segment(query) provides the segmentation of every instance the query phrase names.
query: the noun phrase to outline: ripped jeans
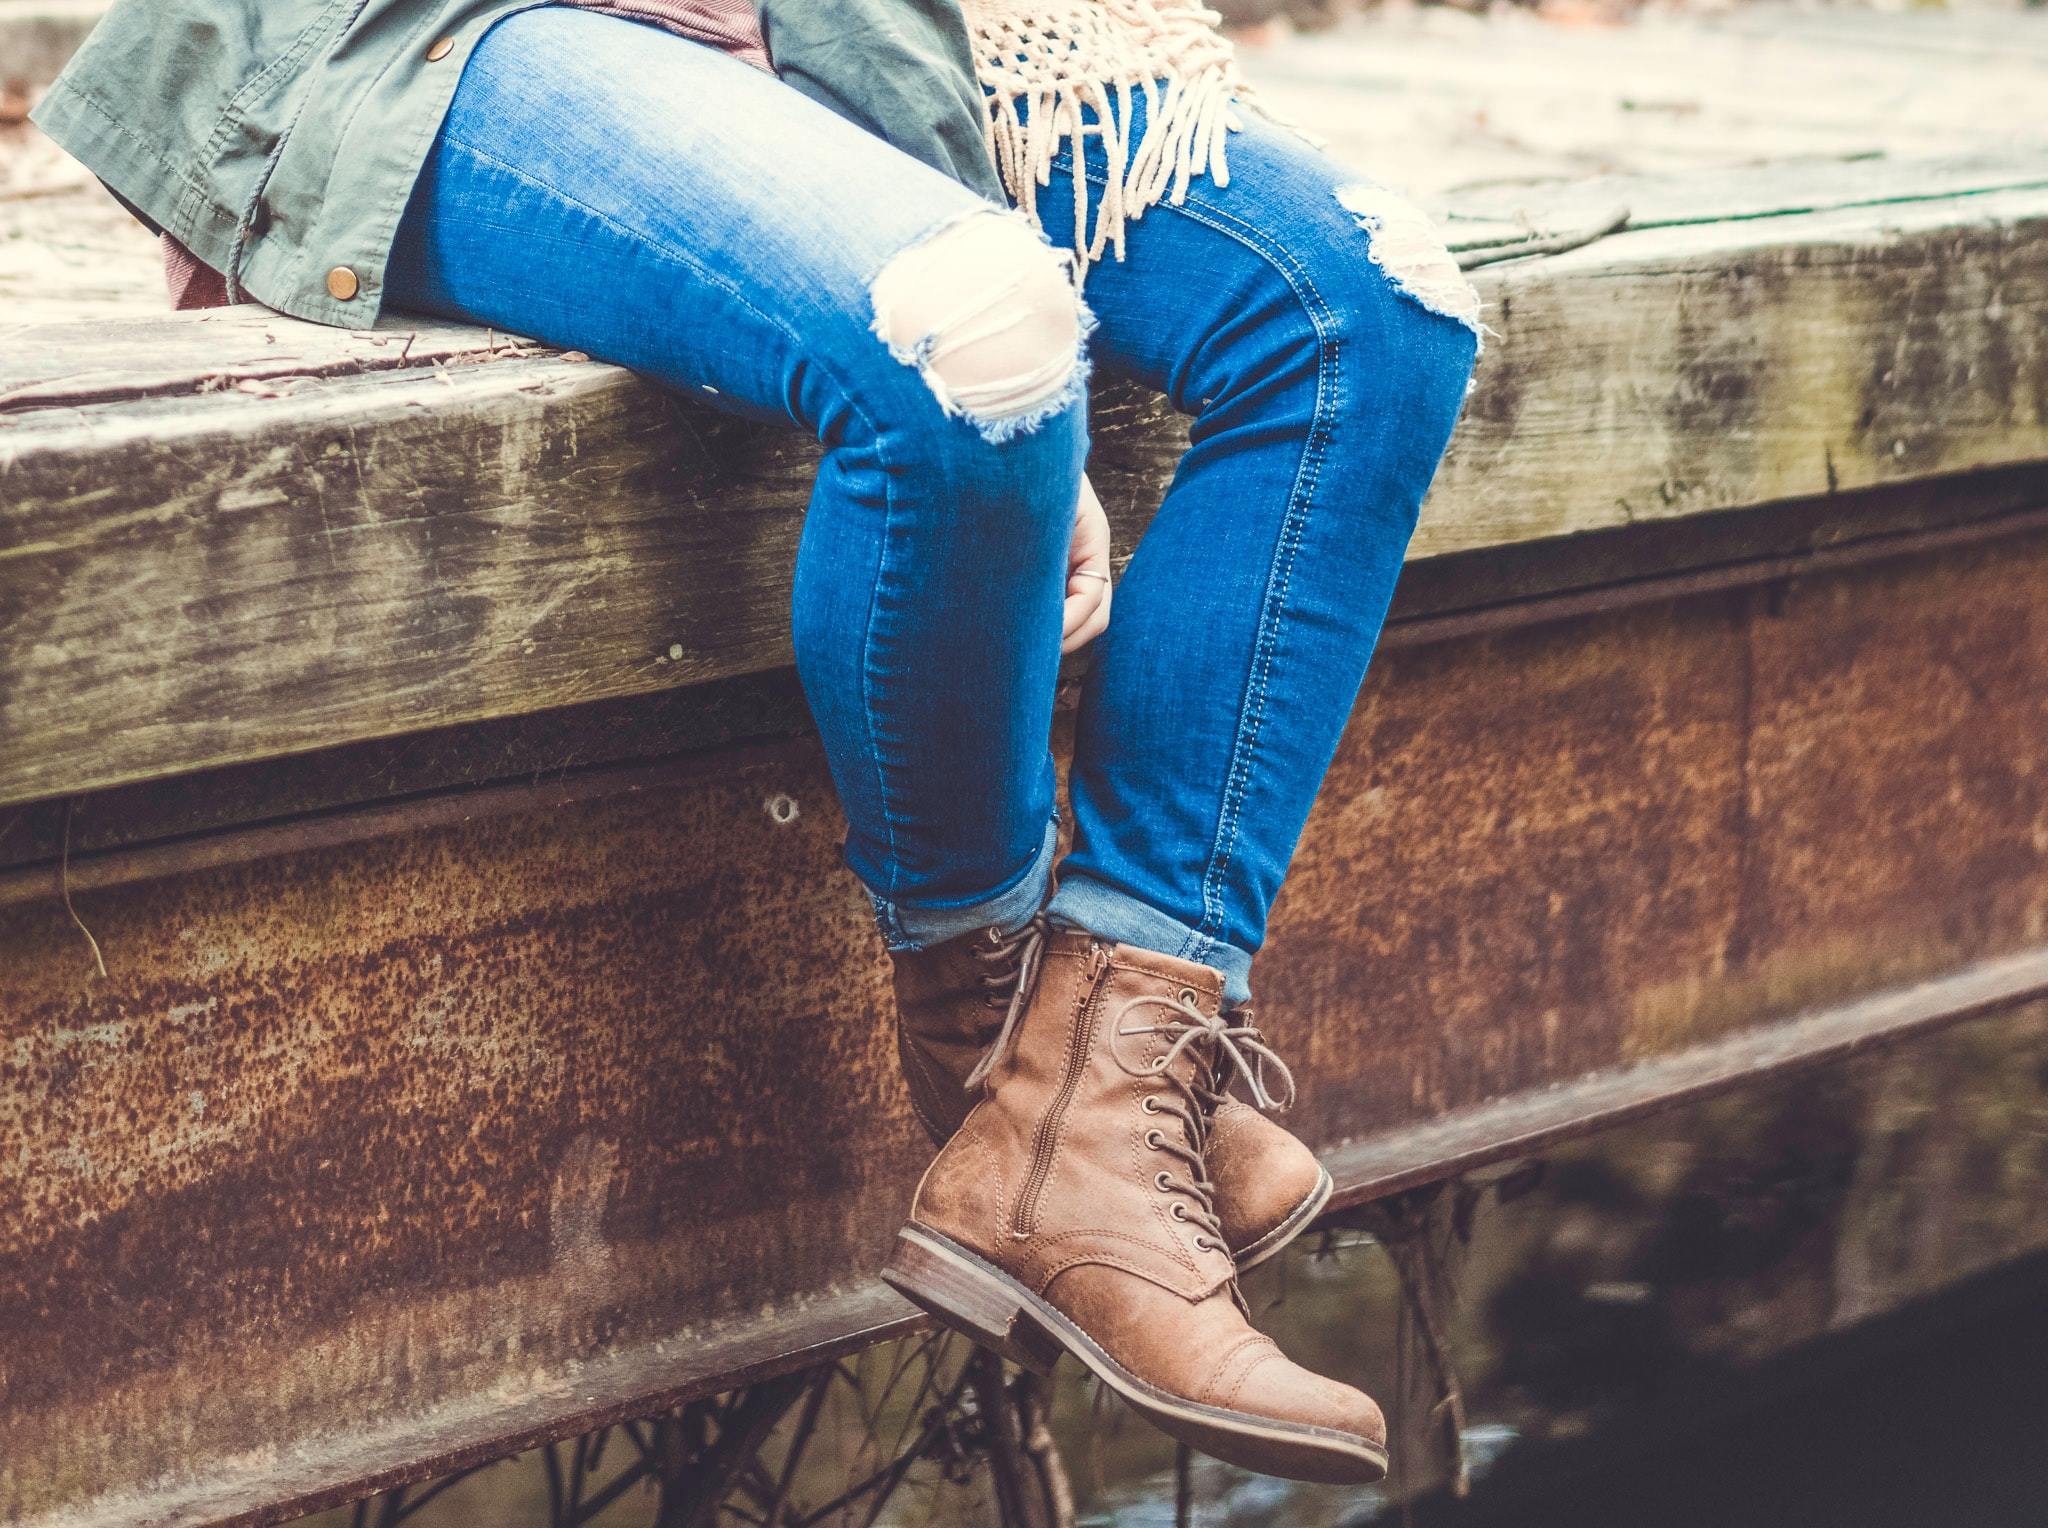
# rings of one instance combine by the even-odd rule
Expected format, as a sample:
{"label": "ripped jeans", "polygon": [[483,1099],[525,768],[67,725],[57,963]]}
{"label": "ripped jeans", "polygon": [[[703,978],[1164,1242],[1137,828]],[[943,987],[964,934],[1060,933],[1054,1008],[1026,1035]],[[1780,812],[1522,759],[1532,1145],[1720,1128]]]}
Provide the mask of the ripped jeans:
{"label": "ripped jeans", "polygon": [[[1063,259],[1034,228],[747,64],[649,26],[588,10],[542,6],[498,22],[472,55],[402,223],[386,280],[395,305],[474,320],[624,364],[717,408],[806,429],[823,447],[795,562],[792,626],[798,670],[848,823],[844,857],[870,893],[891,948],[915,948],[1037,910],[1053,867],[1056,781],[1049,746],[1070,530],[1089,439],[1085,397],[1091,361],[1160,391],[1191,420],[1191,444],[1120,582],[1082,699],[1071,778],[1073,850],[1059,868],[1054,914],[1113,939],[1217,966],[1242,1002],[1272,902],[1357,695],[1424,495],[1458,414],[1477,347],[1476,299],[1407,206],[1252,114],[1229,141],[1229,185],[1197,180],[1182,205],[1157,205],[1128,227],[1126,259],[1104,256],[1076,301]],[[1073,169],[1064,157],[1037,202],[1052,246],[1072,243]],[[1105,170],[1093,155],[1082,173],[1097,198]]]}

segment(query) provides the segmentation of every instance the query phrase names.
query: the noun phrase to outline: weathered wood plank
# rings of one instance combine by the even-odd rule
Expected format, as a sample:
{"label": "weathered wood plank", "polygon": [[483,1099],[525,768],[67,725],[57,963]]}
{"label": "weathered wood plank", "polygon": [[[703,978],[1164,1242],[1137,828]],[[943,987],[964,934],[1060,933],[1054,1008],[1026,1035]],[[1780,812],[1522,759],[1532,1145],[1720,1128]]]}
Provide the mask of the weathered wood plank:
{"label": "weathered wood plank", "polygon": [[[504,337],[393,320],[373,335],[321,330],[250,310],[92,327],[33,326],[0,333],[0,802],[42,799],[107,785],[784,665],[788,572],[814,454],[790,433],[739,425],[602,365],[507,352]],[[1564,255],[1481,271],[1494,336],[1413,553],[1420,557],[2048,458],[2048,192],[2020,191],[1631,232]],[[1100,402],[1095,471],[1127,547],[1178,459],[1185,432],[1157,401],[1112,386]]]}
{"label": "weathered wood plank", "polygon": [[1560,182],[1552,178],[1480,184],[1427,200],[1442,222],[1448,244],[1469,265],[1523,241],[1559,237],[1590,230],[1609,232],[1621,220],[1630,231],[1942,200],[2007,192],[2048,190],[2048,151],[2009,149],[1934,159],[1899,159],[1887,155],[1790,157],[1765,163],[1695,169],[1681,175],[1606,174]]}
{"label": "weathered wood plank", "polygon": [[95,317],[90,323],[27,323],[0,330],[0,419],[16,419],[42,409],[132,404],[160,397],[201,405],[212,393],[233,392],[253,400],[283,397],[319,383],[386,371],[408,372],[414,380],[429,380],[446,365],[524,359],[530,352],[518,337],[469,326],[409,318],[377,330],[347,330],[302,322],[255,305],[227,309],[142,316]]}
{"label": "weathered wood plank", "polygon": [[1497,336],[1431,499],[1417,553],[1428,555],[2048,457],[2048,191],[2013,191],[1965,199],[1830,210],[1809,215],[1647,229],[1480,278]]}

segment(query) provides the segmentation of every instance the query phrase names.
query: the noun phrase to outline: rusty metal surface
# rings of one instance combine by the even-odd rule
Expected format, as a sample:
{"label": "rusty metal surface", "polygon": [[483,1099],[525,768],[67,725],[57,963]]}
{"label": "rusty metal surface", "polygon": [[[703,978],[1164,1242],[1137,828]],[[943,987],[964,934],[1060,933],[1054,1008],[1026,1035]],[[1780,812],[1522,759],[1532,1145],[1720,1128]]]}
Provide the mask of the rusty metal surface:
{"label": "rusty metal surface", "polygon": [[[1774,1023],[1748,1026],[1724,1037],[1630,1064],[1607,1067],[1566,1083],[1528,1088],[1323,1149],[1323,1160],[1337,1187],[1330,1204],[1340,1210],[1514,1160],[1538,1155],[1591,1134],[1604,1134],[1648,1116],[1713,1100],[1769,1080],[1782,1087],[1933,1036],[1966,1020],[2030,1010],[2037,1022],[2048,1017],[2048,946],[1972,964],[1942,977],[1909,984]],[[2039,1196],[2048,1208],[2048,1183]]]}
{"label": "rusty metal surface", "polygon": [[[835,866],[840,827],[819,758],[802,742],[708,761],[402,805],[206,842],[166,859],[85,861],[72,879],[77,909],[106,952],[105,980],[45,879],[0,904],[0,1427],[0,1519],[203,1520],[521,1437],[710,1380],[822,1311],[886,1328],[866,1285],[924,1155],[893,1070],[882,962],[855,887]],[[1266,1023],[1304,1080],[1298,1125],[1326,1148],[2048,943],[2048,540],[2034,537],[1389,652],[1376,670],[1309,832],[1256,979]]]}
{"label": "rusty metal surface", "polygon": [[1570,623],[1385,654],[1360,706],[1279,903],[1257,990],[1281,1045],[1314,1079],[1303,1108],[1311,1134],[1329,1141],[1691,1043],[2040,943],[2048,923],[2048,582],[2048,548],[2031,539],[1686,600]]}
{"label": "rusty metal surface", "polygon": [[[821,764],[805,756],[686,789],[593,796],[125,886],[78,900],[107,953],[111,980],[95,985],[60,906],[10,909],[0,965],[0,1131],[26,1149],[0,1155],[0,1200],[22,1207],[0,1227],[0,1339],[5,1352],[0,1500],[13,1515],[48,1509],[85,1486],[178,1473],[194,1460],[332,1432],[337,1417],[374,1417],[492,1393],[512,1403],[532,1373],[826,1287],[875,1262],[916,1150],[886,1054],[881,990],[855,888],[831,871],[838,830]],[[784,797],[799,805],[791,823],[770,813]]]}

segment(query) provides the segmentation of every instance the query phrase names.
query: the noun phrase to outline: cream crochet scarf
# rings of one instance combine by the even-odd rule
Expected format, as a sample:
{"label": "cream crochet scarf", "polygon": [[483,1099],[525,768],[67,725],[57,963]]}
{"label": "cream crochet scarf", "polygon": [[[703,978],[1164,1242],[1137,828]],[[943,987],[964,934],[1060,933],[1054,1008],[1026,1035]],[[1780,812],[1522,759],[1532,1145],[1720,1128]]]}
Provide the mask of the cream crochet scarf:
{"label": "cream crochet scarf", "polygon": [[[1228,184],[1225,133],[1242,125],[1235,106],[1252,107],[1271,117],[1239,74],[1231,43],[1216,30],[1221,15],[1192,0],[960,0],[975,52],[976,70],[988,96],[988,143],[1005,187],[1021,209],[1036,218],[1036,189],[1049,183],[1053,158],[1066,145],[1079,157],[1084,106],[1098,115],[1084,131],[1100,136],[1107,150],[1109,178],[1090,229],[1087,217],[1087,180],[1075,174],[1075,252],[1082,272],[1107,249],[1123,255],[1125,224],[1163,198],[1179,204],[1193,178],[1207,173],[1217,185]],[[1142,134],[1133,142],[1133,106],[1141,95],[1146,106]]]}

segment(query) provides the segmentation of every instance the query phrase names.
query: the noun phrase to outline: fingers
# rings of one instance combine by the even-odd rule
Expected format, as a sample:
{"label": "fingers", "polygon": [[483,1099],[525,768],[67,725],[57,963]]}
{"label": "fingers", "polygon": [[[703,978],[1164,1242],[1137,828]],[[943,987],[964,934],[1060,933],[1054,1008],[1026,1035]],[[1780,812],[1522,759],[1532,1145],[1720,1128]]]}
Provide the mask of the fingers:
{"label": "fingers", "polygon": [[1062,653],[1064,657],[1087,645],[1106,628],[1110,617],[1111,593],[1109,566],[1111,540],[1106,515],[1091,483],[1082,476],[1069,552],[1069,573],[1063,613]]}
{"label": "fingers", "polygon": [[1069,568],[1092,567],[1106,573],[1110,548],[1110,535],[1106,513],[1090,481],[1085,475],[1081,478],[1069,553]]}
{"label": "fingers", "polygon": [[1111,585],[1104,579],[1070,577],[1067,596],[1064,603],[1061,654],[1067,656],[1087,645],[1105,630],[1109,622],[1112,599]]}

